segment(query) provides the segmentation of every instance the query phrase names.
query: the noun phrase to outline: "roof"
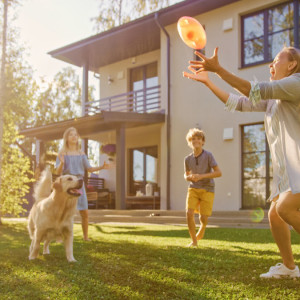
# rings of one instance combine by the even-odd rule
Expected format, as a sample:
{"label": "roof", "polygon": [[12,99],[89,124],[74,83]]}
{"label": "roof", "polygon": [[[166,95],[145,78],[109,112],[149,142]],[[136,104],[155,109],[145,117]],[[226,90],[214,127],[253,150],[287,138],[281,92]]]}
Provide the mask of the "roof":
{"label": "roof", "polygon": [[77,66],[81,67],[87,62],[91,71],[98,72],[99,68],[109,64],[142,54],[148,52],[156,50],[160,48],[160,29],[156,21],[156,18],[163,27],[175,23],[182,16],[194,16],[241,0],[187,0],[150,14],[138,19],[90,37],[49,52],[50,55],[55,58]]}
{"label": "roof", "polygon": [[165,114],[161,112],[156,113],[116,112],[103,111],[102,113],[91,116],[87,116],[68,120],[32,128],[25,129],[20,131],[20,135],[23,135],[27,137],[34,137],[41,140],[46,141],[56,140],[61,139],[65,130],[70,127],[75,127],[78,131],[81,137],[84,138],[98,132],[105,131],[115,130],[120,127],[129,128],[154,124],[163,123],[165,120]]}

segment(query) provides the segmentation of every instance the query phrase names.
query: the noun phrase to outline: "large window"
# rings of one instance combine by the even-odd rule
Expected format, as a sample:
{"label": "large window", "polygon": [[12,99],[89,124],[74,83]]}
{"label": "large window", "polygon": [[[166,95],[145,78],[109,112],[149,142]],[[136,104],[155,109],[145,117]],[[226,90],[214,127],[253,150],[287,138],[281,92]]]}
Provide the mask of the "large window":
{"label": "large window", "polygon": [[262,124],[254,124],[252,125],[242,126],[242,208],[254,208],[259,207],[266,208],[267,204],[266,200],[267,200],[270,194],[270,186],[272,179],[272,168],[268,145],[265,134],[264,125]]}
{"label": "large window", "polygon": [[149,112],[153,106],[153,99],[157,99],[158,95],[158,83],[157,62],[149,64],[143,66],[132,69],[130,73],[130,90],[134,92],[133,97],[130,101],[131,101],[130,106],[130,110],[137,112]]}
{"label": "large window", "polygon": [[294,0],[254,13],[242,17],[242,65],[243,67],[272,61],[278,52],[285,46],[292,46],[299,47],[299,17],[300,9],[299,0]]}
{"label": "large window", "polygon": [[141,191],[141,192],[145,193],[145,187],[148,182],[152,184],[156,190],[157,186],[157,172],[158,174],[157,165],[157,146],[150,146],[152,147],[147,147],[130,149],[130,179],[129,194],[135,195],[137,191]]}

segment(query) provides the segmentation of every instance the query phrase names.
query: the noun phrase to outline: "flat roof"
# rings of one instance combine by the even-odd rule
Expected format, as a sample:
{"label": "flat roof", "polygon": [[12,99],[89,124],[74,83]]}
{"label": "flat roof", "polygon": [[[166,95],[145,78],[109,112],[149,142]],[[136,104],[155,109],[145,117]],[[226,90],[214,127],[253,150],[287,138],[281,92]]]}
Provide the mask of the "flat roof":
{"label": "flat roof", "polygon": [[122,112],[117,112],[103,111],[102,113],[91,116],[86,116],[68,120],[31,128],[21,130],[19,133],[27,137],[33,137],[45,141],[56,140],[61,139],[65,130],[70,127],[75,127],[82,138],[88,137],[93,134],[105,131],[115,130],[120,127],[129,128],[154,124],[165,122],[165,116],[164,112],[150,113]]}

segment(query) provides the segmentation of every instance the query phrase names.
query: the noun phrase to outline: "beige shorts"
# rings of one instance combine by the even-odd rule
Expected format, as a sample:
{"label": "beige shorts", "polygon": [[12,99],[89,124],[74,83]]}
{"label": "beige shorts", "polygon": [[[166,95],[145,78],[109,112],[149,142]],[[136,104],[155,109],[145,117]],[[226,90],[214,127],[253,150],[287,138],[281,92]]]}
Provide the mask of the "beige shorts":
{"label": "beige shorts", "polygon": [[199,215],[204,215],[211,216],[212,212],[213,205],[214,199],[214,194],[213,192],[209,192],[204,189],[190,188],[188,188],[188,191],[186,199],[186,209],[193,209],[195,212],[201,214]]}

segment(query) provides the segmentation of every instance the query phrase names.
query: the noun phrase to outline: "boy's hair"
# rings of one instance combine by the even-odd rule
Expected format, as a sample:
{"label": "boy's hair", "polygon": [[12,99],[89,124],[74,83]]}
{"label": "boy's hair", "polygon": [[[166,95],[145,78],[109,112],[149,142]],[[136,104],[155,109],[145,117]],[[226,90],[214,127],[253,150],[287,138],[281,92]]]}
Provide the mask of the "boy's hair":
{"label": "boy's hair", "polygon": [[205,135],[204,131],[201,130],[197,128],[191,128],[193,129],[189,129],[188,134],[187,132],[186,138],[188,145],[190,145],[192,140],[192,138],[196,136],[201,138],[203,141],[204,143],[205,141]]}

